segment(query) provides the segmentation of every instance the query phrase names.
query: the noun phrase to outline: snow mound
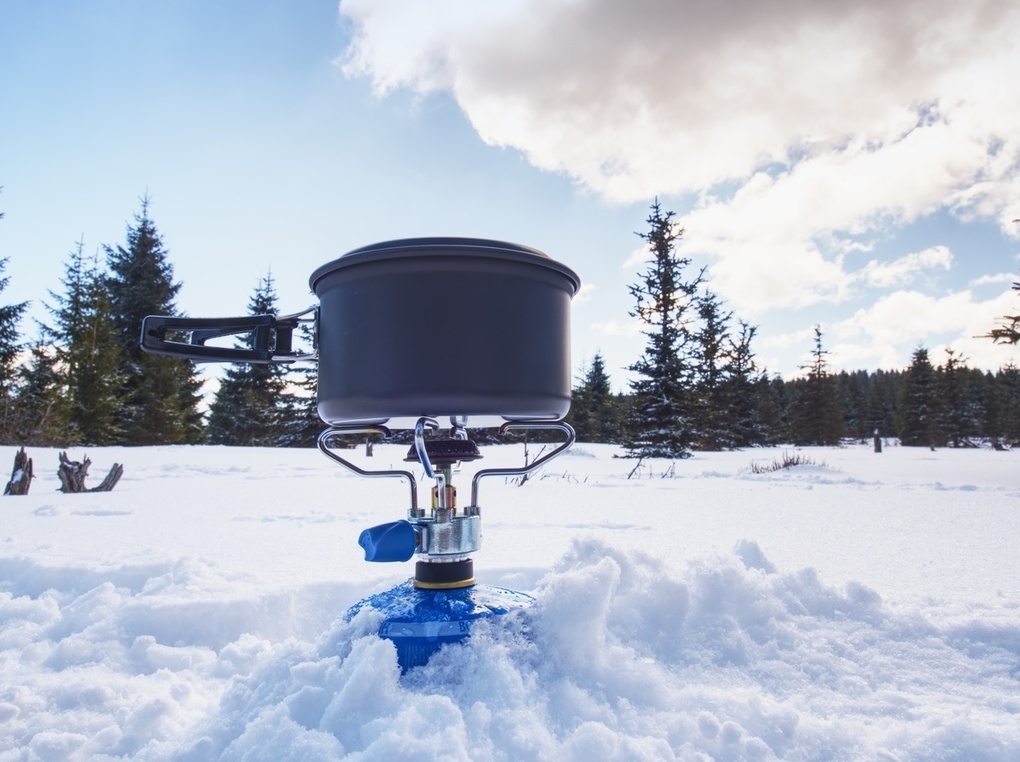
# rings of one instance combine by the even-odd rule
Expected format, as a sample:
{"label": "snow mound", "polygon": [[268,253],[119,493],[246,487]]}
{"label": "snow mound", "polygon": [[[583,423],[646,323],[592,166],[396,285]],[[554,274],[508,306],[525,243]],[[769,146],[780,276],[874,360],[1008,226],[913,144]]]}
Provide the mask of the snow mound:
{"label": "snow mound", "polygon": [[[1013,720],[1020,707],[1016,686],[1020,631],[939,630],[923,619],[892,615],[875,592],[853,582],[840,591],[823,585],[810,569],[778,574],[753,542],[742,546],[737,557],[700,559],[679,577],[650,556],[581,540],[538,585],[534,607],[476,627],[468,643],[447,647],[428,664],[400,677],[393,645],[375,636],[378,615],[365,611],[349,623],[339,620],[316,645],[293,641],[252,654],[256,667],[233,680],[217,709],[184,739],[150,749],[153,759],[371,759],[556,760],[715,759],[719,760],[848,758],[1000,760],[1020,755],[1020,731]],[[209,663],[191,669],[215,670],[217,658],[211,653]],[[982,685],[967,681],[977,671],[985,673]]]}

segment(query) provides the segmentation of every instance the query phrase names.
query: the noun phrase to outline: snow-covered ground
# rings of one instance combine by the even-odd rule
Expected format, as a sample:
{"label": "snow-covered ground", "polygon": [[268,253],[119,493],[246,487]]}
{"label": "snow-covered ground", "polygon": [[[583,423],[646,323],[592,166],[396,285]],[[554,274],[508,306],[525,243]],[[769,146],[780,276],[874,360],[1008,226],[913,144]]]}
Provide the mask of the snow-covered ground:
{"label": "snow-covered ground", "polygon": [[[363,760],[1000,760],[1020,758],[1020,453],[857,447],[797,451],[816,464],[756,475],[750,465],[782,458],[783,449],[697,455],[688,461],[647,463],[628,479],[636,461],[613,458],[614,447],[579,444],[521,487],[496,478],[481,482],[484,541],[474,560],[479,581],[531,592],[538,600],[527,612],[477,626],[469,643],[444,650],[428,665],[400,677],[392,645],[374,636],[371,613],[344,624],[343,613],[358,600],[408,578],[412,564],[365,564],[355,541],[362,528],[404,516],[408,489],[402,481],[357,478],[313,450],[184,447],[90,450],[94,484],[118,461],[126,473],[113,493],[66,495],[57,492],[57,451],[31,450],[37,476],[29,496],[0,499],[0,760],[140,759]],[[404,468],[405,446],[377,445],[371,460],[360,449],[350,456],[367,468]],[[523,460],[520,447],[487,448],[479,467]],[[13,464],[13,448],[1,448],[0,468]],[[456,478],[464,503],[471,479]]]}

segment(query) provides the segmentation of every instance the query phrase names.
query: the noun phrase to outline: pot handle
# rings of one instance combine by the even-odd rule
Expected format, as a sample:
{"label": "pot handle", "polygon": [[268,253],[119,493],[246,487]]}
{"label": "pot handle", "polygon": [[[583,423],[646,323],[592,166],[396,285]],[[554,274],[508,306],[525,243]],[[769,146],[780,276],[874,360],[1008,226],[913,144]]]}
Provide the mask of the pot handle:
{"label": "pot handle", "polygon": [[[179,357],[201,362],[222,362],[264,364],[317,360],[317,346],[309,353],[298,353],[293,348],[293,331],[303,323],[318,324],[318,307],[312,307],[305,311],[286,316],[261,315],[227,318],[190,318],[154,315],[143,318],[141,332],[141,349],[147,353]],[[228,336],[238,336],[251,334],[251,349],[243,349],[205,345],[208,340]],[[167,337],[173,333],[187,334],[186,340]]]}

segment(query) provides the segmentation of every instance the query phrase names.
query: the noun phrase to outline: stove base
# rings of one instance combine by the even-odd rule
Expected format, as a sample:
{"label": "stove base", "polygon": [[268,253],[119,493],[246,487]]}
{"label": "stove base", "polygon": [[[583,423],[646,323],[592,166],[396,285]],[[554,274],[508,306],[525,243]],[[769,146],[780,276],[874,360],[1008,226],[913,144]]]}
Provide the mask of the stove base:
{"label": "stove base", "polygon": [[417,588],[410,580],[389,590],[362,600],[348,611],[347,619],[367,607],[377,610],[385,616],[378,635],[395,643],[399,663],[402,674],[413,667],[424,665],[443,645],[461,642],[469,637],[472,623],[477,620],[505,614],[512,610],[525,608],[535,600],[527,594],[502,588],[477,584],[466,588],[439,590]]}

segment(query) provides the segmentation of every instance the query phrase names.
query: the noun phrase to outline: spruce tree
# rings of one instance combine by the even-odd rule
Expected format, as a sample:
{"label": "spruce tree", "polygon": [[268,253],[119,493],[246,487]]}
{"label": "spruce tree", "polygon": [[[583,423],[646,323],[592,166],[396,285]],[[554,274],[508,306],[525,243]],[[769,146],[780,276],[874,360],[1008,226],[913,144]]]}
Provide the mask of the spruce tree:
{"label": "spruce tree", "polygon": [[802,445],[837,445],[843,436],[844,425],[838,401],[835,379],[828,371],[827,351],[823,349],[821,328],[817,324],[814,328],[815,340],[811,364],[803,368],[807,373],[794,400],[791,421],[794,443]]}
{"label": "spruce tree", "polygon": [[134,225],[127,227],[126,246],[104,247],[109,273],[106,280],[110,301],[112,322],[121,351],[119,402],[122,410],[123,442],[132,445],[195,443],[202,439],[202,419],[198,409],[201,383],[196,376],[193,363],[183,359],[143,353],[140,348],[140,328],[143,317],[152,314],[177,314],[175,299],[182,285],[174,281],[173,269],[161,235],[149,214],[150,201],[147,195],[142,200],[141,212],[134,216]]}
{"label": "spruce tree", "polygon": [[999,390],[999,400],[1001,407],[1000,419],[1001,423],[1001,436],[1003,441],[1012,446],[1020,445],[1020,368],[1011,363],[1003,367],[996,376],[996,384]]}
{"label": "spruce tree", "polygon": [[723,311],[718,298],[713,292],[707,290],[695,299],[697,313],[700,319],[698,331],[693,332],[693,355],[692,360],[695,382],[695,402],[693,424],[696,447],[703,450],[716,451],[733,448],[735,444],[732,426],[730,388],[727,384],[726,379],[730,358],[728,352],[731,339],[728,325],[733,313]]}
{"label": "spruce tree", "polygon": [[[206,433],[209,443],[243,446],[275,446],[285,429],[281,412],[289,407],[285,398],[285,366],[274,363],[260,364],[238,363],[229,366],[210,406]],[[268,274],[262,278],[249,302],[248,315],[277,314],[276,294],[272,276]],[[248,348],[239,341],[238,348]]]}
{"label": "spruce tree", "polygon": [[[15,362],[21,349],[19,329],[20,320],[28,305],[28,301],[14,304],[0,305],[0,436],[4,442],[11,442],[16,424],[16,416],[13,407],[13,384],[16,374]],[[3,276],[8,260],[6,256],[0,259],[0,294],[4,291],[9,282],[9,277]],[[0,213],[1,220],[4,213]]]}
{"label": "spruce tree", "polygon": [[591,421],[591,413],[588,398],[588,392],[585,381],[589,374],[590,366],[583,364],[580,377],[576,379],[576,383],[571,392],[571,404],[566,420],[574,429],[578,442],[594,442]]}
{"label": "spruce tree", "polygon": [[689,324],[694,316],[694,298],[703,276],[703,271],[691,280],[685,280],[684,271],[690,264],[690,259],[676,255],[675,244],[684,231],[674,222],[674,212],[663,212],[656,199],[647,220],[649,231],[637,234],[645,240],[652,255],[652,261],[639,282],[628,287],[636,305],[630,316],[637,317],[646,327],[647,344],[643,356],[628,368],[638,376],[631,383],[634,400],[625,443],[630,457],[686,458],[690,456],[694,440],[694,379],[690,359],[692,337]]}
{"label": "spruce tree", "polygon": [[611,382],[607,373],[604,360],[600,352],[596,352],[590,364],[586,367],[578,384],[573,390],[571,408],[568,420],[575,429],[579,441],[587,442],[610,443],[617,441],[619,434],[618,411],[616,401],[611,391]]}
{"label": "spruce tree", "polygon": [[57,324],[49,331],[54,338],[59,365],[58,378],[65,391],[68,407],[68,429],[64,440],[69,444],[109,445],[119,442],[123,433],[120,418],[120,410],[118,369],[121,365],[121,353],[111,314],[111,302],[106,280],[95,257],[88,263],[83,254],[84,243],[80,240],[65,266],[63,295],[50,292],[56,306],[47,306]]}
{"label": "spruce tree", "polygon": [[872,438],[874,430],[870,420],[869,399],[869,374],[865,371],[858,371],[851,372],[842,371],[835,376],[838,401],[841,408],[847,436],[859,441],[865,441]]}
{"label": "spruce tree", "polygon": [[[288,386],[296,387],[299,391],[292,394],[285,394],[280,406],[281,433],[276,444],[283,447],[314,447],[320,435],[326,426],[318,414],[318,363],[305,363],[299,368],[291,370],[292,375],[297,376],[297,380],[288,382]],[[299,327],[299,335],[309,347],[313,345],[313,329],[303,322]]]}
{"label": "spruce tree", "polygon": [[897,430],[896,417],[898,391],[901,383],[901,374],[897,371],[885,371],[879,370],[869,374],[869,384],[867,406],[867,417],[869,432],[872,436],[877,432],[879,436],[892,436]]}
{"label": "spruce tree", "polygon": [[941,419],[935,370],[930,361],[927,349],[919,346],[913,353],[911,363],[902,379],[898,403],[897,419],[898,433],[901,444],[905,446],[925,446],[932,447],[944,445],[944,440],[939,424]]}
{"label": "spruce tree", "polygon": [[[8,390],[16,372],[14,366],[15,361],[21,349],[19,326],[20,319],[28,305],[28,301],[14,304],[0,305],[0,388]],[[6,288],[9,282],[9,277],[0,277],[0,294]],[[2,258],[0,262],[0,275],[6,270],[7,258]]]}
{"label": "spruce tree", "polygon": [[60,373],[61,366],[52,338],[41,338],[30,347],[28,360],[20,367],[15,404],[17,412],[16,437],[17,444],[46,447],[67,446],[73,442],[68,433],[70,429],[70,404],[65,394],[64,381]]}
{"label": "spruce tree", "polygon": [[754,406],[760,421],[761,445],[767,446],[785,443],[792,441],[789,420],[789,387],[778,374],[770,377],[763,371],[754,382]]}
{"label": "spruce tree", "polygon": [[945,363],[936,371],[937,387],[936,391],[940,401],[939,412],[940,417],[939,426],[947,444],[954,447],[972,446],[971,437],[978,435],[978,407],[971,394],[971,386],[969,382],[969,370],[965,364],[965,360],[957,355],[952,349],[947,349]]}
{"label": "spruce tree", "polygon": [[[763,410],[763,399],[759,390],[761,384],[767,384],[767,376],[758,370],[751,347],[757,328],[741,320],[738,324],[740,329],[737,337],[728,337],[727,361],[724,369],[723,392],[722,397],[726,410],[726,424],[731,447],[738,448],[766,445],[770,441],[766,415]],[[771,401],[768,406],[771,412]]]}

